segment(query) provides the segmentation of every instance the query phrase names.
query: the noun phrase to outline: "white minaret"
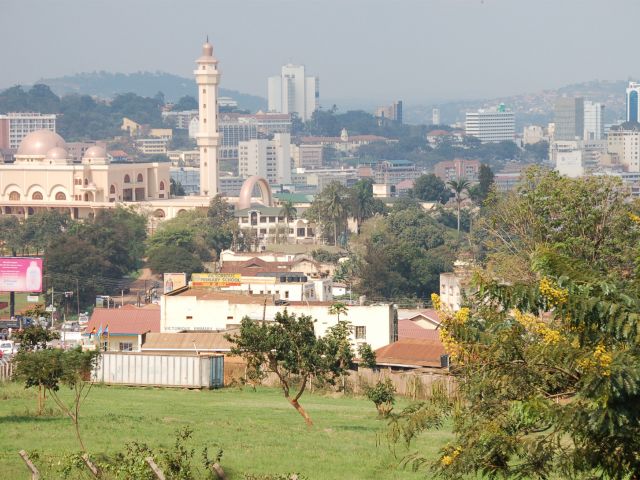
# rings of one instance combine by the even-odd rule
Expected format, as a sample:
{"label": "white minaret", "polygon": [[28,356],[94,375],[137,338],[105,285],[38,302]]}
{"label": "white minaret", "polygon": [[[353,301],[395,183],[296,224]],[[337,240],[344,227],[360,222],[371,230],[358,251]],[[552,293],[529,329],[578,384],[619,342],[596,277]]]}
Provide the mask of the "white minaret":
{"label": "white minaret", "polygon": [[212,197],[218,193],[218,163],[217,152],[219,141],[219,137],[217,124],[218,114],[217,98],[220,73],[217,69],[217,60],[213,55],[213,46],[209,43],[208,38],[203,47],[202,56],[196,60],[197,68],[194,73],[198,87],[199,107],[199,128],[196,137],[200,153],[200,195]]}

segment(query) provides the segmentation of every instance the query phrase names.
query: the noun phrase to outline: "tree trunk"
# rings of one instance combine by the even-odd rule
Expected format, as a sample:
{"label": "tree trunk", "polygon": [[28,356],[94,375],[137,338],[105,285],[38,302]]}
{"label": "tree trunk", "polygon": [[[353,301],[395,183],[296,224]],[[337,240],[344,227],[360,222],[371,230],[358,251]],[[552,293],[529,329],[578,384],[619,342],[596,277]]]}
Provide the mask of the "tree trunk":
{"label": "tree trunk", "polygon": [[461,208],[460,204],[461,204],[460,200],[458,200],[457,205],[457,226],[458,236],[460,233],[460,218]]}
{"label": "tree trunk", "polygon": [[304,409],[299,403],[298,401],[294,399],[290,399],[289,401],[292,406],[302,415],[308,427],[312,427],[313,426],[313,422],[310,417]]}

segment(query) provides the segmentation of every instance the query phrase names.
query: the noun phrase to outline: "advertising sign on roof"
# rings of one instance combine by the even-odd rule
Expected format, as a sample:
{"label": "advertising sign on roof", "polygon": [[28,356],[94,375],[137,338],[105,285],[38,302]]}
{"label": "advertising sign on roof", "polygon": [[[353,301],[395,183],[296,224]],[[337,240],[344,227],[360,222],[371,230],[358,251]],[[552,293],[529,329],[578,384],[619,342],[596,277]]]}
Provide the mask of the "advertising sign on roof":
{"label": "advertising sign on roof", "polygon": [[42,258],[28,257],[0,257],[0,291],[5,292],[42,292]]}
{"label": "advertising sign on roof", "polygon": [[186,286],[186,273],[163,273],[163,283],[164,287],[163,289],[164,293],[168,293],[179,288]]}
{"label": "advertising sign on roof", "polygon": [[241,285],[241,275],[234,273],[193,273],[191,279],[191,285],[194,287],[216,287],[239,286]]}

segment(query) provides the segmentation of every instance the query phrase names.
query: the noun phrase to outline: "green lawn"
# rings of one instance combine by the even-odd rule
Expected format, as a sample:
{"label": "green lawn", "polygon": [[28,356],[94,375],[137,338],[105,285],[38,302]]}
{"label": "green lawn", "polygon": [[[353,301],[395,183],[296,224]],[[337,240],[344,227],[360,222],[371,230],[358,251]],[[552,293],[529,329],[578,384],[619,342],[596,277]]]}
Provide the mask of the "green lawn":
{"label": "green lawn", "polygon": [[[401,447],[397,448],[398,458],[394,458],[381,434],[386,422],[377,419],[374,405],[366,399],[345,397],[336,398],[305,393],[301,401],[316,424],[311,430],[306,427],[302,418],[285,400],[278,389],[226,389],[211,391],[199,391],[96,386],[91,392],[81,416],[83,437],[91,455],[111,454],[122,450],[126,441],[142,441],[153,447],[171,447],[177,427],[188,425],[194,430],[194,446],[218,445],[225,451],[221,463],[230,479],[242,478],[244,473],[275,473],[298,472],[310,479],[404,479],[430,478],[428,472],[417,473],[398,467],[400,457],[408,452]],[[21,449],[48,454],[79,451],[70,420],[61,416],[34,418],[35,393],[17,384],[0,384],[0,477],[10,479],[28,478],[27,471],[16,452]],[[434,458],[439,448],[452,438],[449,430],[424,434],[414,447]],[[199,462],[200,454],[197,450],[195,457]]]}
{"label": "green lawn", "polygon": [[[27,302],[27,294],[17,293],[15,295],[15,300],[16,304],[15,309],[16,314],[25,309],[31,307],[36,304]],[[10,309],[8,306],[5,308],[0,310],[0,317],[4,318],[8,318],[10,313]],[[9,293],[2,293],[0,296],[0,302],[9,302]],[[43,296],[39,294],[41,304],[43,300]]]}

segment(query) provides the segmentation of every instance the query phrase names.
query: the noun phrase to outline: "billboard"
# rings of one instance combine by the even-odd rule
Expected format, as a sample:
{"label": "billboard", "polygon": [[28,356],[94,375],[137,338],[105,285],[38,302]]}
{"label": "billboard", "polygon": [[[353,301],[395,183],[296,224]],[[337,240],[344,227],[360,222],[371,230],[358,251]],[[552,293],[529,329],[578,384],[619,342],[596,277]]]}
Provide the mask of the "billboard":
{"label": "billboard", "polygon": [[216,287],[239,286],[241,285],[241,275],[236,273],[193,273],[191,277],[191,285],[194,287]]}
{"label": "billboard", "polygon": [[0,257],[0,291],[7,292],[42,292],[42,258],[28,257]]}
{"label": "billboard", "polygon": [[163,292],[167,293],[182,287],[186,286],[186,273],[163,273]]}

